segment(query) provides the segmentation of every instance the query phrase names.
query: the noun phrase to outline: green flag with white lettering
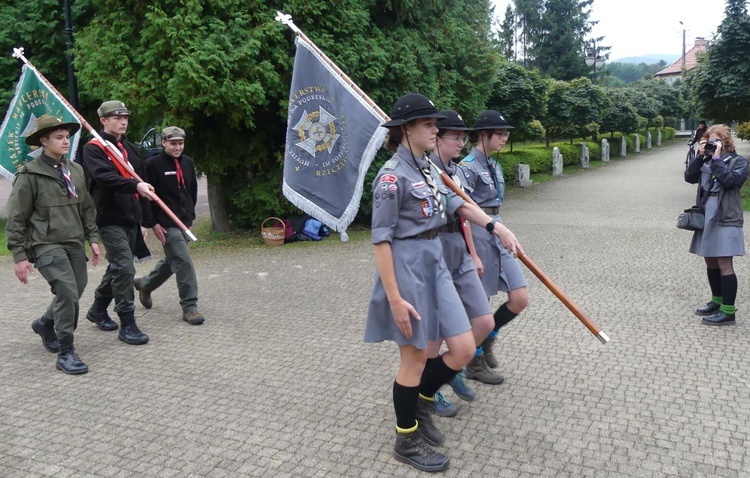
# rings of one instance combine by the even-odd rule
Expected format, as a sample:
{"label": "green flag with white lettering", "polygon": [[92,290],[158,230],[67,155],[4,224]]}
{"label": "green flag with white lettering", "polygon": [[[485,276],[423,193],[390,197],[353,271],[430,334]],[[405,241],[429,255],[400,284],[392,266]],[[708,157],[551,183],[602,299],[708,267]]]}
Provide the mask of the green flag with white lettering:
{"label": "green flag with white lettering", "polygon": [[[24,65],[22,69],[22,73],[17,86],[15,95],[12,99],[5,118],[0,129],[0,175],[12,180],[20,166],[42,153],[40,148],[29,146],[25,143],[25,138],[35,131],[36,120],[40,115],[46,114],[57,117],[63,122],[71,122],[80,123],[75,115],[57,93],[50,90],[38,76],[34,70]],[[71,138],[70,159],[74,160],[81,132],[80,131]]]}

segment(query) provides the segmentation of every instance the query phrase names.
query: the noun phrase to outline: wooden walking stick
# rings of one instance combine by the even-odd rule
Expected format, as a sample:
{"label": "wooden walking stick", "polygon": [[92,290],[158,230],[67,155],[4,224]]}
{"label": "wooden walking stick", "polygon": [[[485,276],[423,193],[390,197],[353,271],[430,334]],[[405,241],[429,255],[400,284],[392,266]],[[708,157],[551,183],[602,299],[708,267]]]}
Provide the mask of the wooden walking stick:
{"label": "wooden walking stick", "polygon": [[[571,299],[553,282],[551,278],[544,273],[526,254],[521,254],[518,258],[581,322],[588,328],[590,332],[604,344],[608,342],[609,338],[593,320]],[[478,205],[462,190],[454,183],[448,175],[433,163],[432,165],[440,174],[442,180],[447,186],[468,203],[478,207]]]}
{"label": "wooden walking stick", "polygon": [[[13,57],[21,59],[27,66],[33,70],[41,81],[52,91],[56,93],[59,98],[76,117],[83,126],[97,140],[105,147],[108,157],[113,158],[117,161],[139,182],[145,182],[137,174],[129,162],[125,160],[120,150],[108,141],[104,140],[88,122],[83,117],[30,62],[23,54],[23,48],[14,48]],[[197,238],[189,229],[169,208],[154,192],[150,192],[153,200],[182,231],[193,241],[197,241]]]}

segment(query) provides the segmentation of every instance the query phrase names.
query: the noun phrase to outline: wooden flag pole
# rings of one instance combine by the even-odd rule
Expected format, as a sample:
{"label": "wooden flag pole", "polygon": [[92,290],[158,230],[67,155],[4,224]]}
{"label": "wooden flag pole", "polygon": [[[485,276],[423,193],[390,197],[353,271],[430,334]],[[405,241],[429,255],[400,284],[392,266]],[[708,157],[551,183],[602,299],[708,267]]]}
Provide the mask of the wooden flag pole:
{"label": "wooden flag pole", "polygon": [[[518,257],[557,298],[605,345],[610,339],[591,318],[587,316],[580,307],[576,304],[525,254]],[[346,81],[349,86],[361,96],[385,122],[390,120],[389,116],[382,111],[376,103],[363,91],[329,58],[293,23],[291,15],[278,12],[275,19],[291,28],[294,33],[308,43],[322,59]],[[478,207],[472,199],[451,180],[449,176],[434,164],[428,156],[428,160],[435,169],[440,172],[441,178],[445,184],[460,196],[468,203]]]}

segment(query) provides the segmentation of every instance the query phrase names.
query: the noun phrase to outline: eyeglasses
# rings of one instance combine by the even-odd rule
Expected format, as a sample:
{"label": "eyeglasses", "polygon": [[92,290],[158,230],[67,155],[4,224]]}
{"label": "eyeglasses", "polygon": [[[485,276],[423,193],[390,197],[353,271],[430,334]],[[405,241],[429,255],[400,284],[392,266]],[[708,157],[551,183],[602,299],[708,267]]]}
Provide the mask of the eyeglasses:
{"label": "eyeglasses", "polygon": [[466,136],[462,135],[458,136],[443,136],[442,138],[448,139],[452,140],[457,143],[466,143]]}
{"label": "eyeglasses", "polygon": [[491,134],[496,135],[497,135],[501,138],[508,138],[510,134],[510,131],[506,130],[502,131],[496,131]]}

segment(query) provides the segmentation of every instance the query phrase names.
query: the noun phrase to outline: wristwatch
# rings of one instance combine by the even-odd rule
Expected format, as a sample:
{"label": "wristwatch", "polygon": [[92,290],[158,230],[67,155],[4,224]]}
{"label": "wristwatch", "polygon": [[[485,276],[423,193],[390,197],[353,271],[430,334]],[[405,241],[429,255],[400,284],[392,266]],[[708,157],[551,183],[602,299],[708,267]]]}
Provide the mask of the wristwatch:
{"label": "wristwatch", "polygon": [[496,220],[492,220],[492,221],[488,223],[485,227],[485,228],[489,233],[493,233],[495,225],[497,222]]}

